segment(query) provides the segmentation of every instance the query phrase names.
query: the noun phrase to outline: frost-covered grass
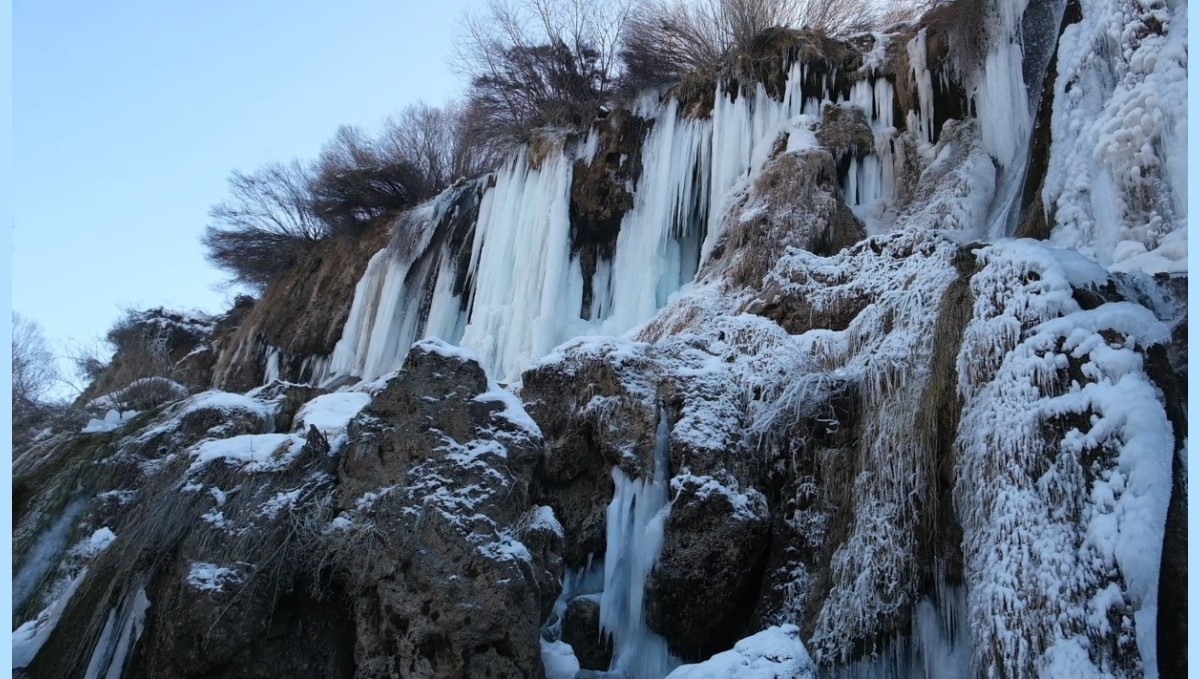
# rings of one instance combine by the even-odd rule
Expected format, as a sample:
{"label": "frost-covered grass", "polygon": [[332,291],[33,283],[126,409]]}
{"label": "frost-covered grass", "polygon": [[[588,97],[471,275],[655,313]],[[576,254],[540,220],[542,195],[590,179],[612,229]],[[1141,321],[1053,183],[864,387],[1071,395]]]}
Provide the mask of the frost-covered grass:
{"label": "frost-covered grass", "polygon": [[1058,75],[1051,126],[1050,160],[1042,200],[1055,221],[1051,242],[1087,253],[1105,266],[1124,271],[1187,272],[1187,4],[1157,0],[1098,0],[1088,4],[1079,23],[1067,27],[1059,43]]}
{"label": "frost-covered grass", "polygon": [[971,281],[976,306],[960,352],[960,388],[966,401],[956,446],[958,455],[955,501],[964,529],[964,550],[975,661],[999,676],[1028,676],[1070,663],[1094,676],[1138,676],[1155,673],[1157,585],[1175,442],[1159,392],[1145,373],[1142,349],[1165,338],[1166,329],[1147,308],[1128,303],[1110,303],[1085,311],[1071,298],[1072,283],[1085,284],[1096,276],[1078,256],[1021,240],[985,248],[978,254],[985,268]]}
{"label": "frost-covered grass", "polygon": [[248,471],[270,471],[287,465],[298,455],[306,440],[301,435],[274,433],[272,434],[245,434],[223,439],[211,439],[203,442],[196,447],[192,454],[195,460],[190,468],[194,471],[213,461],[220,460],[232,465],[239,465]]}
{"label": "frost-covered grass", "polygon": [[222,567],[208,562],[191,562],[186,579],[188,585],[198,590],[214,592],[224,591],[228,587],[240,584],[245,580],[244,575],[235,568]]}
{"label": "frost-covered grass", "polygon": [[118,428],[123,424],[140,413],[134,410],[128,410],[121,412],[110,409],[102,419],[95,418],[91,418],[80,433],[99,433],[111,431]]}

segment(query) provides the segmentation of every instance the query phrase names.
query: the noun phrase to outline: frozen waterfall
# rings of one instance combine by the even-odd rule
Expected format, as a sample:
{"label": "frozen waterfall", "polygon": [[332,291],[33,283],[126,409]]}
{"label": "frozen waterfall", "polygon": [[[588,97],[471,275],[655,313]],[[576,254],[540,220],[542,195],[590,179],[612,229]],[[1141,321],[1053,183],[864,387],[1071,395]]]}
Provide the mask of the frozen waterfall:
{"label": "frozen waterfall", "polygon": [[616,676],[643,677],[664,677],[681,662],[668,651],[666,640],[649,629],[646,622],[644,600],[646,582],[657,561],[663,545],[665,523],[669,512],[668,442],[670,433],[665,412],[660,409],[654,454],[653,478],[630,479],[620,468],[613,468],[614,495],[607,511],[607,545],[605,559],[604,587],[600,602],[600,628],[613,639],[613,657],[610,672]]}
{"label": "frozen waterfall", "polygon": [[[590,281],[593,298],[584,309],[585,273],[573,244],[569,216],[575,162],[592,162],[598,141],[595,128],[585,139],[553,138],[551,149],[536,158],[529,148],[522,149],[491,177],[447,192],[404,217],[398,228],[412,232],[407,247],[387,249],[374,255],[357,287],[343,335],[332,356],[328,377],[353,376],[369,380],[399,368],[413,340],[434,336],[475,349],[488,372],[502,380],[517,380],[522,370],[564,341],[586,334],[621,336],[650,319],[675,293],[689,284],[722,234],[732,197],[752,179],[771,155],[781,135],[809,125],[827,103],[862,106],[866,111],[880,149],[854,159],[852,205],[871,206],[894,195],[893,88],[885,78],[870,76],[848,96],[837,91],[832,78],[805,90],[806,67],[800,61],[792,65],[780,100],[770,95],[762,84],[717,93],[711,119],[685,116],[675,98],[644,97],[632,113],[654,122],[641,145],[642,173],[630,186],[634,205],[622,218],[611,258],[600,258]],[[474,194],[477,208],[469,233],[452,233],[468,209],[468,194]],[[456,252],[455,242],[470,239]]]}

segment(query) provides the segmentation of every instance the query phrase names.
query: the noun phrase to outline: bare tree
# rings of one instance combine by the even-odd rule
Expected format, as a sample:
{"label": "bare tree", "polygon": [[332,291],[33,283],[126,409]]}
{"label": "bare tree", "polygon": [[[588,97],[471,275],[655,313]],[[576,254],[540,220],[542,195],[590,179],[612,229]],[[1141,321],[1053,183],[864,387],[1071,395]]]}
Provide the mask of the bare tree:
{"label": "bare tree", "polygon": [[288,163],[271,163],[250,174],[234,171],[229,178],[231,197],[210,209],[211,222],[201,239],[211,263],[232,274],[235,281],[260,290],[282,271],[290,267],[308,246],[328,235],[329,229],[314,211],[311,187],[313,182],[311,170],[299,160]]}
{"label": "bare tree", "polygon": [[477,144],[467,136],[465,122],[468,110],[464,104],[453,102],[441,108],[420,103],[409,106],[386,119],[383,132],[378,142],[381,153],[389,158],[407,160],[417,167],[428,184],[440,190],[452,184],[459,178],[476,176],[490,170],[498,163],[488,144]]}
{"label": "bare tree", "polygon": [[689,73],[711,79],[726,75],[735,55],[749,53],[758,37],[773,28],[812,29],[831,36],[842,35],[865,29],[872,21],[872,10],[861,0],[641,0],[625,24],[621,54],[626,68],[625,79],[628,85],[635,88],[678,80]]}
{"label": "bare tree", "polygon": [[40,326],[36,322],[12,312],[12,441],[14,446],[22,446],[35,438],[41,429],[55,425],[67,409],[65,404],[51,397],[51,392],[59,378],[59,372],[54,354]]}
{"label": "bare tree", "polygon": [[457,178],[455,165],[456,133],[452,116],[447,110],[419,103],[407,107],[386,119],[380,144],[390,157],[409,159],[431,185],[441,188],[448,185]]}
{"label": "bare tree", "polygon": [[[377,218],[395,215],[436,193],[441,187],[439,183],[446,171],[437,153],[426,148],[435,143],[435,139],[424,140],[414,133],[410,139],[397,139],[394,148],[390,139],[373,140],[356,127],[343,126],[324,148],[316,165],[316,173],[312,186],[314,211],[332,232],[339,233],[359,231]],[[421,170],[422,162],[439,175],[431,176]],[[410,151],[418,155],[414,158],[405,154]],[[415,148],[405,149],[403,144],[411,144]]]}
{"label": "bare tree", "polygon": [[455,68],[472,82],[468,105],[476,136],[497,138],[510,145],[524,141],[531,130],[542,126],[579,127],[589,124],[609,98],[618,67],[619,36],[631,6],[627,0],[488,0],[484,14],[469,14],[463,19]]}
{"label": "bare tree", "polygon": [[25,412],[37,408],[46,401],[47,395],[58,379],[58,372],[55,357],[39,325],[13,311],[12,316],[12,393],[14,418],[20,412]]}

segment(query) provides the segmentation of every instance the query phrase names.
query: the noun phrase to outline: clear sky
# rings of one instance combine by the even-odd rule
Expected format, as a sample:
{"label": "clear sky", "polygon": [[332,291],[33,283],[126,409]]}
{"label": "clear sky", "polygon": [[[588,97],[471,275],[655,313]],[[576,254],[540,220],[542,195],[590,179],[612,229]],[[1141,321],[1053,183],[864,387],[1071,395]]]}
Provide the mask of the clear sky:
{"label": "clear sky", "polygon": [[227,175],[234,169],[251,170],[268,161],[313,157],[341,123],[371,127],[410,102],[441,104],[463,89],[448,67],[455,25],[469,0],[19,0],[13,3],[13,230],[12,303],[14,310],[37,321],[59,347],[102,336],[124,306],[224,310],[230,295],[213,289],[224,277],[205,262],[198,238],[207,222],[207,209],[225,196]]}

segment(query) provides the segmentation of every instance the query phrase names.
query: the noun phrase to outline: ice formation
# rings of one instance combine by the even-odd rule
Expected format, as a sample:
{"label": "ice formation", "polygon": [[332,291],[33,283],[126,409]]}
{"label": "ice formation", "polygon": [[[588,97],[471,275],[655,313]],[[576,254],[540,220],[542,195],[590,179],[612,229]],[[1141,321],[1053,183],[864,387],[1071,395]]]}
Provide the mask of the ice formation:
{"label": "ice formation", "polygon": [[111,610],[97,642],[84,675],[84,679],[119,679],[123,676],[129,657],[144,628],[146,614],[151,606],[144,589],[139,589],[124,596],[119,604]]}
{"label": "ice formation", "polygon": [[[885,77],[867,77],[846,96],[827,83],[820,89],[805,88],[806,68],[800,61],[791,66],[781,100],[774,97],[760,84],[749,94],[736,87],[717,96],[711,119],[684,116],[676,99],[643,98],[634,113],[655,123],[642,144],[642,173],[637,182],[632,209],[623,216],[612,259],[599,262],[590,285],[595,294],[588,310],[583,308],[584,281],[579,259],[571,248],[568,212],[574,161],[588,158],[595,143],[594,135],[579,141],[557,138],[547,156],[534,163],[529,149],[522,150],[495,174],[494,186],[475,185],[451,191],[402,219],[413,240],[402,251],[382,250],[373,257],[357,287],[348,320],[324,376],[352,375],[368,381],[397,368],[414,340],[431,336],[473,348],[489,372],[500,379],[515,380],[522,370],[566,340],[582,335],[623,335],[649,320],[675,292],[687,286],[722,234],[733,194],[761,169],[781,135],[789,135],[789,150],[810,136],[825,103],[863,106],[878,147],[853,157],[850,173],[854,206],[881,212],[895,193],[897,155],[892,150],[893,87]],[[463,210],[461,196],[472,191],[481,193],[468,257],[451,256],[444,231],[453,210]],[[456,288],[455,280],[466,280],[466,289]]]}
{"label": "ice formation", "polygon": [[613,639],[613,655],[611,671],[632,677],[665,677],[679,662],[668,650],[666,640],[647,627],[645,616],[645,584],[662,548],[664,526],[669,508],[668,443],[670,432],[665,413],[660,410],[655,446],[653,478],[630,479],[619,467],[612,470],[615,489],[607,514],[607,549],[604,561],[604,586],[600,601],[600,628]]}
{"label": "ice formation", "polygon": [[[631,198],[594,261],[585,262],[571,221],[576,173],[596,162],[606,121],[580,136],[547,130],[488,176],[458,184],[396,220],[392,242],[367,261],[336,344],[330,353],[298,357],[250,337],[218,360],[218,382],[253,355],[266,385],[244,396],[214,390],[186,398],[126,444],[152,449],[202,409],[245,422],[205,429],[173,453],[187,497],[205,500],[204,529],[229,530],[237,490],[200,482],[211,475],[296,473],[313,426],[329,441],[331,466],[361,453],[355,427],[381,424],[368,406],[414,350],[485,368],[462,411],[488,411],[488,425],[461,439],[430,425],[436,457],[396,453],[407,466],[384,485],[358,489],[334,518],[313,519],[327,534],[366,535],[373,512],[399,500],[415,502],[403,520],[438,522],[464,538],[472,559],[522,570],[541,559],[510,523],[485,513],[520,496],[512,469],[537,458],[552,444],[517,395],[526,369],[603,367],[578,410],[601,423],[585,437],[605,438],[604,419],[632,401],[645,407],[645,437],[653,423],[653,450],[639,470],[628,447],[602,459],[603,546],[565,576],[540,644],[547,677],[581,677],[579,657],[561,638],[566,606],[581,595],[598,602],[600,635],[613,643],[608,677],[772,676],[906,677],[1022,676],[1157,676],[1160,572],[1176,448],[1165,395],[1150,374],[1150,350],[1171,338],[1162,312],[1131,301],[1159,282],[1113,274],[1186,273],[1186,2],[1101,0],[1073,9],[1061,0],[992,0],[981,18],[978,64],[945,52],[930,27],[871,37],[870,49],[850,74],[804,58],[785,63],[774,88],[754,81],[717,83],[710,115],[695,115],[674,95],[647,91],[627,113],[643,122],[638,175],[622,179]],[[702,662],[685,666],[647,620],[647,584],[672,555],[668,522],[681,518],[683,489],[704,506],[728,506],[731,520],[804,536],[804,548],[763,566],[777,588],[742,640]],[[14,613],[41,611],[14,631],[14,668],[33,659],[88,571],[81,565],[117,539],[105,526],[67,550],[85,501],[59,503],[32,534],[14,581]],[[87,677],[120,677],[151,602],[138,586],[94,611],[105,624],[88,663]],[[799,245],[803,229],[836,221],[812,204],[788,205],[758,184],[779,166],[820,175],[820,195],[841,209],[857,242],[826,249]],[[763,241],[731,242],[758,218],[789,232],[747,284],[731,274]],[[224,592],[244,577],[233,561],[190,560],[183,584],[204,595]],[[262,492],[255,520],[287,517],[331,471]],[[291,378],[328,388],[295,411],[289,431],[273,430],[283,402],[261,396]],[[548,505],[523,513],[523,529],[565,541],[572,537]],[[848,146],[822,148],[823,125],[854,108],[857,135]],[[1052,93],[1044,177],[1031,175],[1041,98]],[[134,413],[114,410],[77,433],[120,438]],[[1047,242],[1012,238],[1031,209],[1044,211]],[[754,465],[795,475],[782,490],[741,478]],[[791,439],[840,435],[842,425],[854,435],[818,449]],[[930,544],[938,520],[953,523],[952,547]],[[135,491],[113,489],[106,494],[130,503]],[[936,422],[938,409],[954,410],[951,423]],[[962,558],[949,568],[939,548]]]}

